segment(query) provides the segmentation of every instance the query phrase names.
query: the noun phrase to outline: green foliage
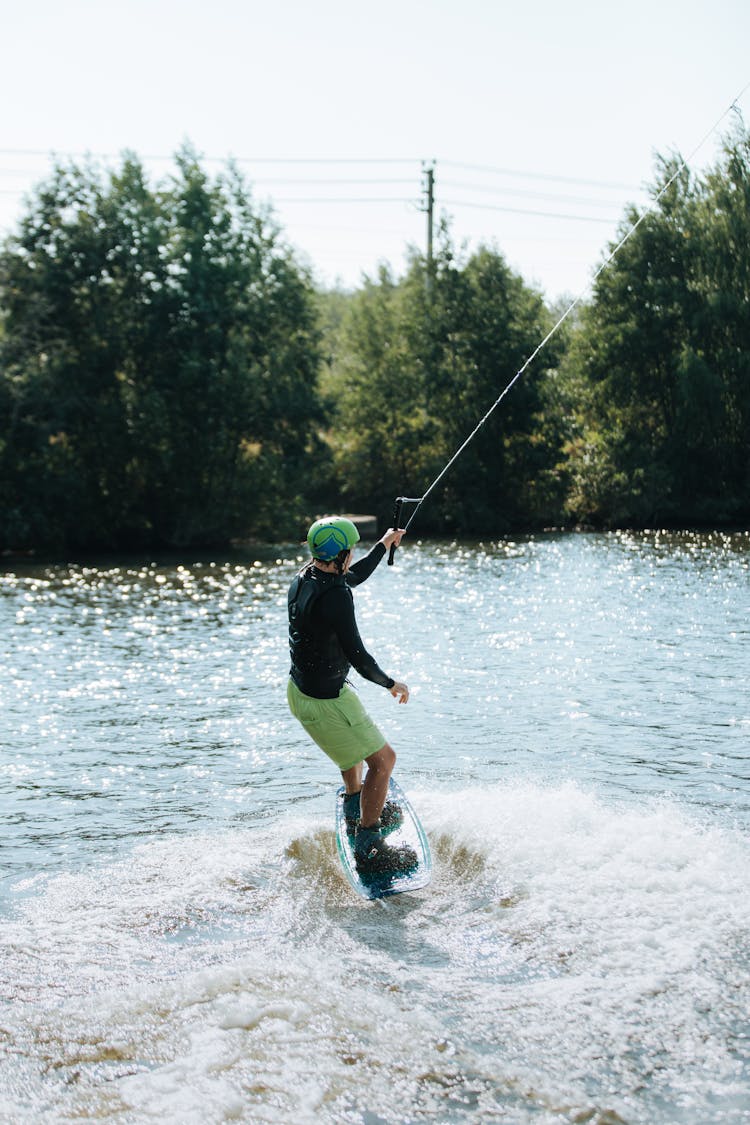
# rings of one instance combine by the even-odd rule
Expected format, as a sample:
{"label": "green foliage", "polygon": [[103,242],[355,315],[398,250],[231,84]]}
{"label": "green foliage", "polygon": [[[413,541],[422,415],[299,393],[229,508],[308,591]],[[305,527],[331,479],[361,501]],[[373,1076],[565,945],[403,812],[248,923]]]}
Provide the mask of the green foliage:
{"label": "green foliage", "polygon": [[654,209],[624,216],[620,235],[639,223],[596,282],[591,301],[564,322],[506,396],[500,397],[565,309],[550,310],[492,247],[458,258],[443,225],[432,266],[415,251],[402,278],[383,268],[354,292],[316,293],[283,244],[269,214],[257,209],[235,168],[211,180],[189,147],[178,154],[173,179],[154,190],[135,156],[126,156],[116,172],[62,164],[38,190],[0,262],[0,547],[131,547],[223,543],[235,535],[291,535],[306,518],[333,509],[372,512],[385,524],[395,495],[422,495],[485,418],[419,513],[419,533],[488,534],[575,521],[604,526],[744,522],[750,514],[750,138],[739,128],[725,143],[720,162],[701,179],[692,177],[675,157],[660,162]]}
{"label": "green foliage", "polygon": [[[699,183],[683,168],[601,277],[565,364],[580,371],[587,390],[579,399],[578,432],[568,444],[570,487],[568,509],[580,520],[607,525],[739,521],[750,517],[750,463],[747,440],[750,408],[750,140],[741,133],[725,144],[722,162]],[[681,165],[676,159],[662,162],[655,194],[672,178]],[[628,226],[639,217],[632,211]]]}
{"label": "green foliage", "polygon": [[95,167],[60,166],[39,190],[16,236],[8,241],[0,258],[0,285],[6,330],[0,346],[0,543],[13,546],[96,547],[210,543],[288,523],[300,504],[299,493],[317,444],[319,335],[311,285],[279,243],[269,217],[254,210],[246,187],[233,168],[211,183],[190,149],[178,154],[176,173],[168,185],[152,191],[136,158],[128,155],[117,172],[105,175]]}
{"label": "green foliage", "polygon": [[[480,533],[555,523],[585,522],[605,526],[741,522],[750,518],[750,142],[742,128],[725,142],[721,162],[701,180],[692,177],[676,156],[659,162],[654,207],[641,217],[634,209],[624,216],[617,242],[636,222],[638,226],[598,278],[591,302],[564,324],[462,452],[419,515],[422,530]],[[484,247],[465,261],[456,260],[445,231],[429,280],[424,260],[415,254],[405,278],[397,282],[385,269],[353,296],[339,321],[330,387],[336,398],[331,437],[342,490],[354,501],[386,516],[382,498],[403,492],[420,495],[466,440],[563,310],[545,310],[540,297],[509,270],[500,253]]]}
{"label": "green foliage", "polygon": [[[540,297],[509,270],[501,254],[484,247],[464,263],[456,263],[445,231],[429,286],[424,261],[415,255],[404,279],[397,282],[386,268],[354,295],[343,318],[337,342],[333,387],[339,402],[331,439],[342,490],[355,507],[366,507],[389,518],[383,502],[398,494],[419,495],[457,450],[545,334],[551,321]],[[555,466],[560,454],[558,435],[545,419],[546,374],[538,371],[517,385],[504,410],[492,416],[451,470],[433,504],[420,516],[424,529],[458,532],[496,531],[541,521],[560,504],[555,502]]]}
{"label": "green foliage", "polygon": [[376,281],[366,280],[362,289],[353,295],[342,321],[331,378],[331,389],[336,397],[336,410],[332,418],[331,443],[342,495],[351,507],[378,512],[395,494],[397,483],[409,469],[411,458],[419,456],[421,433],[414,411],[422,397],[415,392],[418,378],[412,367],[408,344],[409,321],[402,288],[384,268]]}
{"label": "green foliage", "polygon": [[[432,383],[432,404],[440,420],[442,451],[449,454],[459,448],[545,336],[552,323],[539,294],[525,285],[497,252],[483,247],[461,267],[451,264],[439,274],[432,311],[432,328],[437,354]],[[447,522],[463,534],[471,528],[489,532],[537,524],[549,515],[532,485],[551,471],[559,455],[550,430],[544,426],[546,374],[557,355],[557,342],[521,377],[479,431],[446,478]]]}

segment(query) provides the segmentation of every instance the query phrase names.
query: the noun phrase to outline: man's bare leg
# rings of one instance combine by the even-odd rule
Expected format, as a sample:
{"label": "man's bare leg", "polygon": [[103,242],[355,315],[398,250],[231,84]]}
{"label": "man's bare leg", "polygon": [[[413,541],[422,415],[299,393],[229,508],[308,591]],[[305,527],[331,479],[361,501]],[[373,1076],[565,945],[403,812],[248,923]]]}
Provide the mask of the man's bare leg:
{"label": "man's bare leg", "polygon": [[389,782],[396,760],[396,754],[387,742],[380,750],[366,759],[368,769],[365,777],[360,799],[360,822],[363,827],[369,827],[377,824],[386,801]]}
{"label": "man's bare leg", "polygon": [[351,795],[359,792],[362,788],[362,781],[363,763],[360,762],[346,770],[341,771],[342,778],[344,783],[345,793]]}
{"label": "man's bare leg", "polygon": [[[386,803],[390,780],[396,760],[396,754],[387,742],[379,751],[365,759],[368,768],[360,796],[361,814],[354,841],[354,857],[359,871],[367,872],[389,871],[391,875],[411,871],[418,862],[417,854],[409,844],[401,843],[394,847],[387,845],[382,836],[389,828],[381,828],[380,817]],[[397,828],[400,821],[389,827]]]}

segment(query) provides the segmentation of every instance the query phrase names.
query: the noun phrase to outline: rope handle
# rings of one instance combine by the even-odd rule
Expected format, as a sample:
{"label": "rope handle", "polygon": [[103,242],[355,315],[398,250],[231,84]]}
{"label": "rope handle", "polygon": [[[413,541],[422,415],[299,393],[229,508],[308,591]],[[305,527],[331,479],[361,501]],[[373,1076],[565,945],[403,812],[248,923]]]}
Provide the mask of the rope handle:
{"label": "rope handle", "polygon": [[[401,515],[401,511],[404,499],[403,497],[397,497],[395,501],[394,510],[394,528],[398,529]],[[396,548],[396,544],[392,543],[390,547],[387,563],[391,567],[394,563],[394,559]]]}

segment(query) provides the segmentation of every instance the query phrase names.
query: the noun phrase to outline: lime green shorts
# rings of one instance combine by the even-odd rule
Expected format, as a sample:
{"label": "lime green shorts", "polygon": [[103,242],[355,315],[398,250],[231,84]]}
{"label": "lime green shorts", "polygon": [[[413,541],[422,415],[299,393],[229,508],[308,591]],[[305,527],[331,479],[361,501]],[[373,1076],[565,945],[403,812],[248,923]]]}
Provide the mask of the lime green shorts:
{"label": "lime green shorts", "polygon": [[291,677],[288,682],[287,695],[290,710],[311,737],[342,771],[350,768],[378,751],[386,744],[386,740],[378,728],[368,715],[355,691],[346,684],[342,687],[338,697],[331,699],[322,699],[311,697],[301,692]]}

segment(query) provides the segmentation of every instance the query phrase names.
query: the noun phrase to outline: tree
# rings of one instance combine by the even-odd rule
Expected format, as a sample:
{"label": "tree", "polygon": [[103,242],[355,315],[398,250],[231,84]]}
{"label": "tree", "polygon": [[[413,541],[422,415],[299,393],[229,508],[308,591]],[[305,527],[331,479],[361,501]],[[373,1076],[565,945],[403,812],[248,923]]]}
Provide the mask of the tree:
{"label": "tree", "polygon": [[333,411],[330,437],[341,495],[353,505],[390,519],[391,500],[411,476],[422,436],[423,398],[420,374],[410,347],[407,303],[403,283],[395,281],[389,269],[382,267],[376,279],[365,278],[362,288],[352,296],[338,332],[330,386]]}
{"label": "tree", "polygon": [[677,157],[660,161],[656,206],[643,217],[631,209],[620,235],[640,220],[640,224],[598,280],[569,359],[579,367],[588,386],[586,421],[568,448],[572,488],[569,506],[579,519],[608,524],[720,522],[747,517],[750,476],[747,442],[750,360],[748,328],[750,257],[747,240],[750,233],[748,137],[743,133],[724,145],[723,161],[702,181],[693,178]]}
{"label": "tree", "polygon": [[306,471],[317,449],[319,337],[312,285],[282,244],[269,216],[256,210],[241,177],[231,168],[211,183],[189,147],[178,155],[172,183],[151,190],[138,159],[126,155],[119,171],[106,174],[96,167],[60,166],[38,191],[17,235],[8,241],[0,258],[0,294],[6,331],[0,346],[0,435],[0,542],[13,545],[128,546],[226,542],[230,536],[262,531],[292,521],[300,506]]}
{"label": "tree", "polygon": [[[443,229],[429,288],[426,284],[426,262],[414,252],[405,277],[397,282],[386,268],[354,295],[339,338],[334,385],[339,393],[333,440],[343,491],[374,511],[382,511],[384,498],[401,493],[418,494],[437,476],[546,333],[551,321],[540,296],[512,273],[499,253],[484,247],[465,262],[456,262],[447,230]],[[561,453],[548,445],[553,433],[544,418],[543,371],[537,370],[522,381],[458,460],[421,519],[425,529],[465,532],[499,531],[543,519],[561,503],[543,476],[552,473]],[[552,363],[557,352],[550,348],[545,361]]]}
{"label": "tree", "polygon": [[[549,331],[552,321],[540,295],[510,270],[500,252],[483,246],[462,265],[449,260],[439,269],[429,323],[436,345],[430,392],[433,413],[439,418],[443,455],[446,460],[460,447]],[[445,478],[446,525],[460,531],[496,532],[546,521],[550,514],[542,490],[535,487],[558,459],[558,451],[549,444],[551,433],[544,423],[546,372],[556,364],[559,341],[552,341],[543,355],[527,370],[487,420]]]}
{"label": "tree", "polygon": [[695,227],[699,234],[694,287],[698,301],[691,337],[681,357],[681,409],[687,444],[691,450],[689,489],[702,499],[701,515],[714,515],[723,520],[746,520],[750,514],[750,300],[750,133],[740,128],[724,141],[722,161],[706,176],[705,189],[695,207]]}

